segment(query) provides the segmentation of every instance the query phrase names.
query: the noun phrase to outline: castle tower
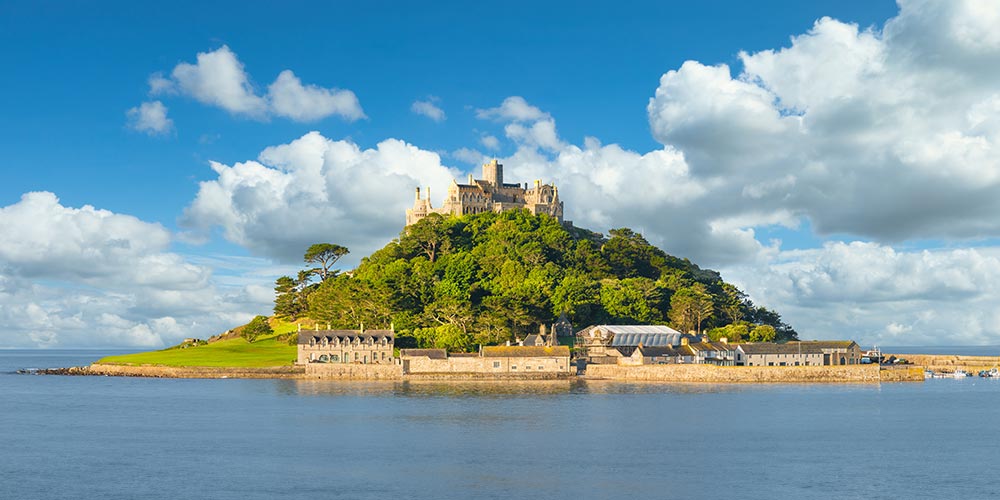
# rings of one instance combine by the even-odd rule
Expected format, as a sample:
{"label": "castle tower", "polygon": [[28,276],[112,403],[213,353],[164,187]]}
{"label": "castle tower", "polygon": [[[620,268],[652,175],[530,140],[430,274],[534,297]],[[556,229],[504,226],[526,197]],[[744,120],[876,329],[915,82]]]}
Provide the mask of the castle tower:
{"label": "castle tower", "polygon": [[503,165],[499,164],[498,160],[494,159],[483,165],[483,174],[484,180],[493,184],[498,187],[502,187],[503,183]]}

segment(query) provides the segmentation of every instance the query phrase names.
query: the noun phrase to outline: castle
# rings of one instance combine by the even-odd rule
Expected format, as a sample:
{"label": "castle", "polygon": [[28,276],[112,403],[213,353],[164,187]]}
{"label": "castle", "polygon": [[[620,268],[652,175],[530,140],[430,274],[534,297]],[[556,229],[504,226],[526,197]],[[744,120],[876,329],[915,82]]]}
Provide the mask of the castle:
{"label": "castle", "polygon": [[538,179],[530,189],[527,184],[504,184],[503,179],[503,166],[495,159],[483,165],[483,179],[474,179],[470,173],[467,184],[458,184],[454,179],[448,188],[448,192],[442,207],[433,209],[430,198],[430,189],[427,188],[426,198],[421,198],[420,187],[416,188],[416,198],[412,209],[406,209],[406,226],[412,225],[432,213],[459,216],[490,211],[497,212],[525,208],[535,215],[544,213],[563,221],[563,202],[559,200],[557,187],[552,184],[543,184]]}

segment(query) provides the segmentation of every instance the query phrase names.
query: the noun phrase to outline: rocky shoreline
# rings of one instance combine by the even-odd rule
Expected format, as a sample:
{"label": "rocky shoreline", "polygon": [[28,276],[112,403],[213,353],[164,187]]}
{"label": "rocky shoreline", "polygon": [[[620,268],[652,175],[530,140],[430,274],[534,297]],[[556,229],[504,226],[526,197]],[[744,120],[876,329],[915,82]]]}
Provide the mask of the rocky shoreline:
{"label": "rocky shoreline", "polygon": [[179,367],[146,365],[142,366],[118,365],[96,363],[86,366],[29,370],[18,370],[18,373],[44,375],[85,376],[110,376],[133,377],[162,378],[210,378],[214,379],[227,378],[279,379],[291,379],[304,378],[305,372],[302,367],[292,366],[264,367],[257,368],[245,367]]}

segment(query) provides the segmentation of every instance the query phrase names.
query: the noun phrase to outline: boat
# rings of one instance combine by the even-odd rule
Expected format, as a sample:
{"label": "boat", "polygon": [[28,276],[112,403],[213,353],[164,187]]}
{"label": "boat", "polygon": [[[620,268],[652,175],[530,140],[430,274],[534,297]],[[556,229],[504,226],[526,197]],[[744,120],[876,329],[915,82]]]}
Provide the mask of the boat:
{"label": "boat", "polygon": [[965,378],[970,375],[964,370],[960,369],[956,369],[954,373],[953,372],[952,377],[957,379],[961,378]]}

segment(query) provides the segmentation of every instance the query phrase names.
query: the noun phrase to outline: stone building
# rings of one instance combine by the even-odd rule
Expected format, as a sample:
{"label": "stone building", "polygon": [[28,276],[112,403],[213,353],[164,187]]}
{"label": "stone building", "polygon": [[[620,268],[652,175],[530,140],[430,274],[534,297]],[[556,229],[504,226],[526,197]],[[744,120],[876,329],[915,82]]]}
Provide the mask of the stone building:
{"label": "stone building", "polygon": [[434,213],[457,216],[487,212],[499,212],[515,209],[528,209],[533,215],[546,214],[563,221],[563,202],[559,200],[557,187],[552,184],[543,184],[540,180],[536,180],[533,186],[504,183],[503,166],[495,159],[483,165],[483,179],[474,179],[470,173],[467,184],[459,184],[454,179],[449,187],[442,207],[436,208],[432,206],[430,188],[427,188],[426,198],[421,198],[420,187],[416,188],[416,197],[413,207],[406,210],[406,226],[412,225],[428,215]]}
{"label": "stone building", "polygon": [[794,341],[781,344],[768,342],[750,343],[740,344],[736,350],[736,365],[743,366],[813,366],[852,365],[860,363],[861,351],[857,343],[849,340],[842,341]]}
{"label": "stone building", "polygon": [[570,352],[568,346],[492,346],[481,348],[481,352],[472,354],[458,353],[448,353],[443,349],[404,349],[399,353],[404,375],[426,374],[465,374],[473,376],[480,375],[525,378],[550,378],[554,376],[568,376],[574,372],[570,362]]}
{"label": "stone building", "polygon": [[394,364],[394,329],[386,330],[365,330],[363,324],[359,330],[299,330],[297,364],[321,363]]}

